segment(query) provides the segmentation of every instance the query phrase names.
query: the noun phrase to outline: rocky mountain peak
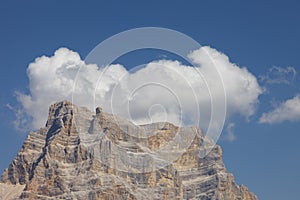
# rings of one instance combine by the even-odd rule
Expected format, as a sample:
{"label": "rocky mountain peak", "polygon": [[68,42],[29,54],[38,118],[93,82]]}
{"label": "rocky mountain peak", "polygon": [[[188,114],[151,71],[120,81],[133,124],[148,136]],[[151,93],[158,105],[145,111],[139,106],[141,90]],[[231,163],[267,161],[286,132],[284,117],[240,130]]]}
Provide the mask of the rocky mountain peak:
{"label": "rocky mountain peak", "polygon": [[45,127],[29,134],[18,154],[2,175],[0,186],[0,199],[173,199],[232,200],[257,200],[256,196],[245,187],[236,184],[232,175],[228,173],[222,161],[222,152],[219,146],[213,146],[212,150],[204,157],[198,155],[208,150],[204,144],[205,138],[197,127],[178,127],[170,123],[157,123],[138,126],[123,118],[106,113],[98,106],[95,113],[85,108],[78,107],[67,101],[61,101],[50,106],[48,119]]}
{"label": "rocky mountain peak", "polygon": [[96,114],[101,114],[103,112],[101,107],[97,107],[96,110]]}
{"label": "rocky mountain peak", "polygon": [[52,126],[53,124],[58,123],[55,121],[59,120],[63,120],[65,124],[66,123],[66,119],[72,117],[74,112],[74,106],[71,102],[67,101],[60,101],[62,102],[55,103],[49,107],[49,111],[48,118],[46,123],[46,127]]}

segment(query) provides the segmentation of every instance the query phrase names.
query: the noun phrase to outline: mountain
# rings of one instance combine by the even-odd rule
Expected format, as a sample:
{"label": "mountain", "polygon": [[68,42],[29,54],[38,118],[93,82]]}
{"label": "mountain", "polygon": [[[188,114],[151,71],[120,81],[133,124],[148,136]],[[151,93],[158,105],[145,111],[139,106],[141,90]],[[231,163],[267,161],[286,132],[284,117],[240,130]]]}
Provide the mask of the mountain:
{"label": "mountain", "polygon": [[35,132],[30,132],[16,157],[2,174],[0,186],[0,199],[101,199],[105,200],[138,199],[189,199],[212,200],[254,200],[258,198],[244,186],[239,186],[234,182],[234,178],[226,169],[222,161],[222,152],[220,147],[214,144],[201,133],[200,129],[193,127],[178,127],[169,123],[159,123],[137,126],[125,119],[103,112],[99,106],[94,113],[82,107],[78,107],[67,101],[63,101],[50,106],[48,119],[45,127]]}

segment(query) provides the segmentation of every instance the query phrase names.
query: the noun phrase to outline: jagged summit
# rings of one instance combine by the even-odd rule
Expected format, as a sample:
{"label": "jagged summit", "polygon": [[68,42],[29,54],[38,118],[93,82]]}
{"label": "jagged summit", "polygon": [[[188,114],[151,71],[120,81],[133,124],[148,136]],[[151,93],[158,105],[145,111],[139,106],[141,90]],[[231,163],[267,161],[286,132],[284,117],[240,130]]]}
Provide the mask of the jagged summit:
{"label": "jagged summit", "polygon": [[106,113],[99,107],[93,112],[85,108],[79,107],[67,101],[61,101],[50,106],[48,119],[45,127],[29,134],[18,154],[2,175],[0,186],[0,199],[173,199],[232,200],[257,200],[256,196],[245,187],[236,185],[232,175],[228,173],[222,161],[222,152],[220,147],[216,145],[206,157],[202,158],[198,156],[201,151],[205,151],[206,147],[202,145],[204,138],[200,130],[194,127],[178,127],[170,123],[157,123],[137,126],[122,118]]}

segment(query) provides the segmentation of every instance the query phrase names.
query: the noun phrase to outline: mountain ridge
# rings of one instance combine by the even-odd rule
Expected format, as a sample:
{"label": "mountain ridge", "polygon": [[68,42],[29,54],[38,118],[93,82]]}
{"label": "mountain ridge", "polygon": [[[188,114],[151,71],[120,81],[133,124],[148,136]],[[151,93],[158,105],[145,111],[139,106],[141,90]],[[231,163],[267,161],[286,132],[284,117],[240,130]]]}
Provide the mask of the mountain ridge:
{"label": "mountain ridge", "polygon": [[16,157],[2,175],[0,188],[9,188],[0,190],[0,197],[10,199],[183,199],[220,200],[254,200],[258,198],[244,186],[235,184],[233,175],[228,173],[222,161],[222,149],[216,144],[203,159],[199,154],[209,149],[203,144],[205,139],[200,129],[193,127],[178,127],[170,123],[157,123],[137,126],[126,120],[117,116],[103,112],[101,108],[97,107],[96,112],[92,112],[85,108],[79,107],[67,101],[61,101],[50,106],[48,118],[45,127],[35,132],[30,132]]}

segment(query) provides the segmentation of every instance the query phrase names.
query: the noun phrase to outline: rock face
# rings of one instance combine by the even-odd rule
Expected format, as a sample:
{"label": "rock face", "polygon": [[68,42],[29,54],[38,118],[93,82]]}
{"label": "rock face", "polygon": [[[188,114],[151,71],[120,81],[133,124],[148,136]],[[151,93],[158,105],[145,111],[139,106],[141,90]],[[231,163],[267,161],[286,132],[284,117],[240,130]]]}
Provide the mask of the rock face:
{"label": "rock face", "polygon": [[172,199],[229,200],[257,200],[256,196],[250,192],[246,187],[235,184],[233,176],[227,172],[222,161],[222,152],[220,147],[216,145],[205,157],[200,157],[201,153],[208,149],[203,144],[205,139],[198,128],[192,127],[179,128],[169,123],[158,123],[140,126],[135,125],[122,118],[103,112],[101,108],[96,108],[96,114],[84,108],[74,106],[66,100],[52,105],[49,110],[49,116],[45,127],[29,134],[16,158],[3,173],[0,185],[0,199],[101,199],[105,200],[128,199]]}

